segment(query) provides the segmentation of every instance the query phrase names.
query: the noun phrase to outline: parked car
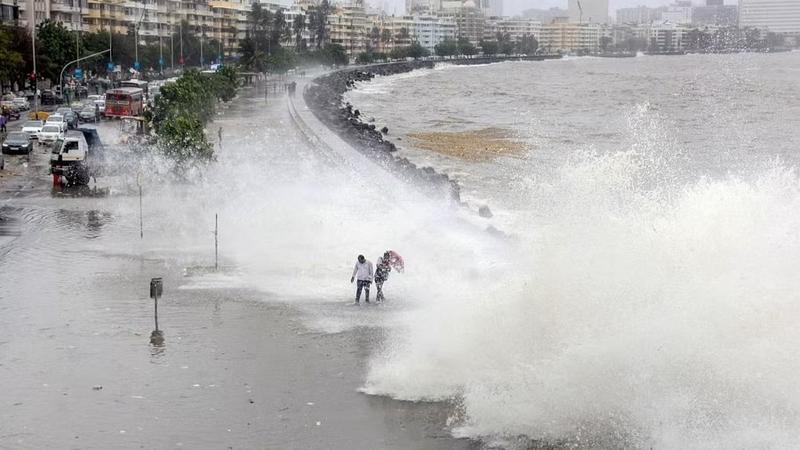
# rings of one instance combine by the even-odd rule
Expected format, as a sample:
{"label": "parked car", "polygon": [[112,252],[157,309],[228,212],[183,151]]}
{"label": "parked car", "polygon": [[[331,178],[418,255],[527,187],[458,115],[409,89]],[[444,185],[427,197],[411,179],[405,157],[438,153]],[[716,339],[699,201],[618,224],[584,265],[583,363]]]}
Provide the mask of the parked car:
{"label": "parked car", "polygon": [[73,111],[70,111],[66,113],[65,112],[64,117],[68,126],[68,128],[73,129],[78,127],[79,123],[79,119],[78,114]]}
{"label": "parked car", "polygon": [[14,107],[12,107],[0,106],[0,113],[7,116],[8,117],[12,120],[17,120],[20,118],[20,114],[18,110]]}
{"label": "parked car", "polygon": [[66,131],[68,127],[68,123],[65,116],[58,114],[50,115],[45,123],[45,126],[50,125],[55,125],[59,127],[62,132]]}
{"label": "parked car", "polygon": [[40,120],[31,120],[24,123],[21,131],[27,133],[33,139],[38,139],[38,134],[42,129],[44,125],[44,122]]}
{"label": "parked car", "polygon": [[63,139],[65,131],[62,127],[57,124],[48,124],[46,123],[38,135],[38,140],[40,144],[51,145],[62,139]]}
{"label": "parked car", "polygon": [[96,122],[98,118],[97,112],[94,106],[86,106],[80,111],[79,115],[80,119],[85,122]]}
{"label": "parked car", "polygon": [[32,146],[32,142],[30,137],[27,133],[21,132],[10,132],[7,136],[2,145],[2,153],[30,153]]}

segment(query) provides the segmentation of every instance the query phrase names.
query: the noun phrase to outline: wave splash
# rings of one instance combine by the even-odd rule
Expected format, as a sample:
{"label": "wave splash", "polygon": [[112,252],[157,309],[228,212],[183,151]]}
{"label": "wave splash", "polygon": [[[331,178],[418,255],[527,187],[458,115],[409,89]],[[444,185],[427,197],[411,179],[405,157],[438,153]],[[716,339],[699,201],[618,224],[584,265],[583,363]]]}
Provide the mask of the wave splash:
{"label": "wave splash", "polygon": [[785,448],[793,446],[800,421],[800,396],[793,380],[800,369],[796,352],[800,339],[799,277],[795,275],[800,248],[800,176],[779,163],[754,173],[717,179],[688,179],[681,169],[682,156],[655,124],[653,113],[644,105],[630,116],[632,143],[624,152],[603,155],[587,152],[564,165],[550,181],[525,190],[538,217],[534,225],[520,235],[518,249],[504,266],[486,269],[478,282],[442,279],[454,292],[431,299],[427,306],[407,313],[403,325],[392,329],[385,350],[373,358],[363,392],[409,400],[452,400],[461,405],[452,419],[456,436],[477,437],[508,447],[526,447],[540,443],[577,448]]}

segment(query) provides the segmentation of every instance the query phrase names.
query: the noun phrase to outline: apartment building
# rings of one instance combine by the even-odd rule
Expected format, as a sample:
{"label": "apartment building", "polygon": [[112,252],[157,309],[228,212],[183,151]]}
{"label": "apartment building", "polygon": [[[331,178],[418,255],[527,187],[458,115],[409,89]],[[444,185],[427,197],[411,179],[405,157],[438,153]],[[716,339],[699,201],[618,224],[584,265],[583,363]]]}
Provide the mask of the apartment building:
{"label": "apartment building", "polygon": [[541,29],[541,37],[539,40],[539,47],[552,52],[562,51],[563,52],[573,52],[580,51],[597,52],[600,47],[600,39],[603,34],[603,27],[598,24],[562,22],[560,23],[552,23],[543,25]]}
{"label": "apartment building", "polygon": [[519,17],[501,17],[499,18],[493,17],[486,20],[484,35],[484,39],[494,39],[499,32],[510,37],[511,41],[518,41],[527,36],[534,36],[538,41],[541,38],[542,22],[538,20]]}
{"label": "apartment building", "polygon": [[435,50],[436,45],[446,40],[455,40],[457,36],[457,24],[451,18],[443,18],[432,15],[413,16],[414,40],[433,54]]}
{"label": "apartment building", "polygon": [[338,6],[335,11],[329,15],[327,19],[329,30],[329,38],[331,43],[341,45],[345,50],[348,57],[353,58],[359,54],[365,52],[369,34],[371,21],[369,21],[365,10],[363,6],[360,2]]}
{"label": "apartment building", "polygon": [[757,28],[771,32],[795,34],[800,34],[800,0],[739,0],[739,26]]}

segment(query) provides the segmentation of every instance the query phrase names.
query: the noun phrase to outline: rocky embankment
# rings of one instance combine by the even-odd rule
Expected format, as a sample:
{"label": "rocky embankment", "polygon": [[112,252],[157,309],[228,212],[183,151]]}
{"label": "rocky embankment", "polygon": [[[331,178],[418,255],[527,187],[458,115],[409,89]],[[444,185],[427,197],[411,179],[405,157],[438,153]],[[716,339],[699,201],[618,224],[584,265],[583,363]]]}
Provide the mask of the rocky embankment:
{"label": "rocky embankment", "polygon": [[432,167],[419,167],[406,158],[395,156],[396,145],[383,137],[390,131],[386,127],[379,129],[373,124],[364,121],[359,110],[348,104],[343,104],[343,94],[357,82],[370,80],[377,75],[391,75],[408,72],[422,68],[433,68],[434,61],[412,61],[370,66],[366,68],[345,69],[319,77],[304,93],[305,100],[316,116],[321,121],[356,149],[367,156],[376,160],[386,168],[392,170],[408,182],[415,183],[433,195],[445,195],[456,202],[460,202],[460,193],[459,184],[444,174],[437,173]]}
{"label": "rocky embankment", "polygon": [[[395,144],[383,137],[391,131],[385,127],[378,129],[374,124],[366,122],[358,109],[349,104],[344,104],[343,96],[346,91],[354,87],[356,82],[370,80],[379,75],[392,75],[409,72],[418,69],[434,67],[436,61],[408,61],[374,65],[341,70],[316,78],[304,93],[305,100],[316,116],[321,121],[356,149],[379,162],[387,168],[394,171],[407,181],[415,183],[435,195],[445,195],[457,203],[461,202],[459,184],[444,174],[438,173],[431,167],[419,167],[404,157],[399,157],[394,154],[397,149]],[[561,57],[559,54],[546,56],[514,57],[483,57],[447,60],[448,64],[467,65],[487,64],[507,61],[524,60],[541,60]]]}

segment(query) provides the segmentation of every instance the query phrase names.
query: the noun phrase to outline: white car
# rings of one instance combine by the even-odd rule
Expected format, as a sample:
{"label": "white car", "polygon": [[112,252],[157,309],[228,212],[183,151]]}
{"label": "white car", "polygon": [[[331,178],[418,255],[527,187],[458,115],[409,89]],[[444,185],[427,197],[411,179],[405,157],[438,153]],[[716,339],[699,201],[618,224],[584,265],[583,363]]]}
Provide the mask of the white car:
{"label": "white car", "polygon": [[16,107],[20,110],[26,111],[30,109],[30,105],[27,99],[23,97],[17,97],[12,100],[12,101]]}
{"label": "white car", "polygon": [[31,136],[32,139],[38,139],[38,133],[41,132],[45,122],[38,120],[31,120],[24,123],[21,131],[26,133]]}
{"label": "white car", "polygon": [[68,123],[64,115],[55,114],[48,116],[45,125],[54,125],[59,126],[62,132],[65,132],[68,128]]}
{"label": "white car", "polygon": [[45,124],[41,132],[38,133],[38,139],[39,143],[51,145],[64,138],[64,130],[59,125],[55,124]]}

